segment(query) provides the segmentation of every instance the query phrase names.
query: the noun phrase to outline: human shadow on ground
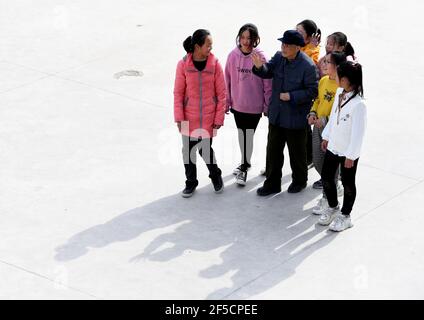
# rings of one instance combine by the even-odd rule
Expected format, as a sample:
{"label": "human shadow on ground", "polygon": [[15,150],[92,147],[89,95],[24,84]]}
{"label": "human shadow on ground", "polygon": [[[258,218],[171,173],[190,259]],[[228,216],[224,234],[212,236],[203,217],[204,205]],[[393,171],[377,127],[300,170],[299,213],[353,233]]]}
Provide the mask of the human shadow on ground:
{"label": "human shadow on ground", "polygon": [[[261,186],[264,178],[260,176],[250,179],[247,186],[243,188],[231,183],[232,175],[224,178],[227,183],[224,193],[219,195],[214,194],[211,184],[198,189],[192,198],[184,199],[178,194],[164,198],[126,212],[103,224],[95,226],[73,236],[63,245],[56,249],[56,260],[63,262],[74,260],[88,254],[90,250],[103,248],[117,242],[130,241],[151,230],[180,225],[169,233],[165,231],[150,242],[138,256],[128,258],[130,263],[138,263],[147,260],[167,263],[189,252],[207,252],[218,249],[224,250],[220,255],[223,262],[209,266],[198,273],[200,277],[208,279],[217,279],[230,273],[232,285],[206,293],[206,299],[246,298],[269,289],[294,274],[296,267],[312,253],[331,242],[335,235],[327,232],[325,228],[316,225],[317,218],[312,215],[311,209],[304,209],[305,205],[317,198],[321,193],[309,187],[300,194],[289,194],[285,191],[272,197],[261,198],[256,195],[256,189]],[[285,175],[281,184],[289,183],[290,177]],[[266,275],[266,283],[260,280]],[[281,268],[283,272],[272,272]]]}

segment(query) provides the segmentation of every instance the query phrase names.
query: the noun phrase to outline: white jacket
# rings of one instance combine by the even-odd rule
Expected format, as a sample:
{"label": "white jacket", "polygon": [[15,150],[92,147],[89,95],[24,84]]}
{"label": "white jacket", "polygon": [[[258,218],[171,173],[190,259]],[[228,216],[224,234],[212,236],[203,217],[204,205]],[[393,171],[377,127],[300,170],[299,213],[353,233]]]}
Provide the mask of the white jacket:
{"label": "white jacket", "polygon": [[[328,141],[328,150],[334,154],[352,160],[357,160],[360,156],[366,126],[367,116],[366,107],[362,98],[358,95],[341,108],[339,115],[339,97],[343,90],[342,88],[339,88],[336,93],[329,121],[322,134],[322,138]],[[345,98],[344,102],[348,100],[354,93],[348,93]]]}

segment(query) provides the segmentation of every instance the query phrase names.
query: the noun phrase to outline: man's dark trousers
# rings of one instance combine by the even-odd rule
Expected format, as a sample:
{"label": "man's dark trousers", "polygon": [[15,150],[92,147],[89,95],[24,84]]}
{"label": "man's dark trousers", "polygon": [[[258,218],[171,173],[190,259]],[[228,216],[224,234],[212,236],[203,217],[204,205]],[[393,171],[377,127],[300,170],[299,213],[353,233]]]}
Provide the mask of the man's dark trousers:
{"label": "man's dark trousers", "polygon": [[266,162],[267,164],[267,178],[263,186],[268,189],[281,189],[282,170],[284,162],[284,148],[287,143],[289,153],[291,169],[292,169],[292,182],[297,185],[305,185],[307,182],[307,128],[301,129],[288,129],[269,124]]}

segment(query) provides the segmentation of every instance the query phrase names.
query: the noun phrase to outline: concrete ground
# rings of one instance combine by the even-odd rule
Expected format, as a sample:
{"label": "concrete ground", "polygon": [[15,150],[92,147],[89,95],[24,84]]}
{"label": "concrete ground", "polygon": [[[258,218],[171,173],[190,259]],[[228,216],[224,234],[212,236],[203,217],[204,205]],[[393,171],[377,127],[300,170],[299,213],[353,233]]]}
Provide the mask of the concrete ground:
{"label": "concrete ground", "polygon": [[[422,204],[424,193],[424,118],[422,93],[424,68],[421,22],[422,3],[418,1],[284,1],[216,1],[212,2],[135,0],[105,1],[24,0],[15,2],[0,0],[0,299],[388,299],[424,299],[424,208]],[[223,64],[234,45],[237,29],[247,21],[257,24],[262,37],[262,47],[270,57],[279,49],[278,37],[305,18],[315,19],[325,36],[339,30],[345,32],[354,46],[363,65],[368,112],[368,129],[357,177],[358,195],[353,214],[354,228],[341,234],[330,233],[316,224],[317,218],[310,213],[321,193],[310,187],[319,175],[310,169],[308,189],[298,195],[290,195],[285,191],[291,179],[288,163],[284,167],[283,193],[267,199],[258,198],[254,192],[264,182],[258,171],[264,166],[267,128],[266,120],[262,119],[255,141],[254,165],[245,188],[236,187],[231,171],[238,163],[237,135],[233,118],[229,116],[214,143],[218,161],[224,172],[226,189],[222,195],[214,195],[204,164],[199,160],[200,187],[195,197],[187,200],[179,196],[184,184],[184,173],[180,156],[181,142],[173,120],[173,86],[176,63],[184,54],[181,42],[197,28],[210,28],[214,39],[214,52]],[[125,70],[140,71],[134,75],[114,76]]]}

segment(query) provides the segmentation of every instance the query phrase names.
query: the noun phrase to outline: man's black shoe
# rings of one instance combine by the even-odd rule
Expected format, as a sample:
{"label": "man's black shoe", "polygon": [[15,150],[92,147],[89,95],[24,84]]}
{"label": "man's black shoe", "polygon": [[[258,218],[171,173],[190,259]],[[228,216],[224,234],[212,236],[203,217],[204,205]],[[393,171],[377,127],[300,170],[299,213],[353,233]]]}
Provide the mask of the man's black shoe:
{"label": "man's black shoe", "polygon": [[261,197],[264,197],[269,196],[275,194],[277,194],[281,192],[281,188],[272,188],[262,187],[257,190],[257,195]]}
{"label": "man's black shoe", "polygon": [[293,194],[301,192],[302,190],[306,188],[307,184],[306,183],[302,185],[297,184],[293,183],[289,186],[288,190],[288,194],[289,193]]}

